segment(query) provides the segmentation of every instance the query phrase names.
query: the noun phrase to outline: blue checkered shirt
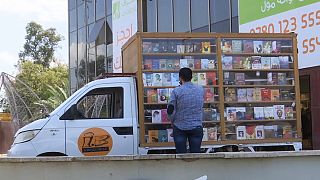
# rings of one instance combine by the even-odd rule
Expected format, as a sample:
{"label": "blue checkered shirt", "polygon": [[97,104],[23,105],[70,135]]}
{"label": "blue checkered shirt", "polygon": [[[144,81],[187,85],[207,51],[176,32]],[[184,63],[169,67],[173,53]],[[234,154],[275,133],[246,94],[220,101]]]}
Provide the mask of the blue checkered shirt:
{"label": "blue checkered shirt", "polygon": [[169,104],[173,105],[174,107],[174,111],[172,115],[168,116],[172,123],[177,127],[182,130],[190,130],[202,125],[202,117],[204,98],[203,100],[204,91],[202,87],[193,84],[193,83],[189,82],[185,82],[184,84],[174,89],[171,94]]}

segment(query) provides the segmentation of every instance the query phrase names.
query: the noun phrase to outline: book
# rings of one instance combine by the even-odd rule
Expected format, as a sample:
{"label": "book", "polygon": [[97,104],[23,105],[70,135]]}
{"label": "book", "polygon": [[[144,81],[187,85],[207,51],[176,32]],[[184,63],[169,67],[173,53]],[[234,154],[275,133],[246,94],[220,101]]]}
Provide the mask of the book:
{"label": "book", "polygon": [[254,108],[252,107],[246,107],[245,118],[247,120],[253,120],[254,118]]}
{"label": "book", "polygon": [[161,41],[159,44],[159,52],[163,53],[167,53],[169,49],[168,44],[168,42],[166,41]]}
{"label": "book", "polygon": [[261,89],[261,95],[262,101],[271,101],[271,90],[269,89]]}
{"label": "book", "polygon": [[159,142],[158,139],[158,130],[148,130],[148,143],[154,143]]}
{"label": "book", "polygon": [[152,62],[153,64],[152,59],[145,59],[144,62],[144,70],[151,70],[153,68],[152,64]]}
{"label": "book", "polygon": [[175,70],[179,70],[180,68],[180,59],[175,59],[173,60],[174,62],[173,66]]}
{"label": "book", "polygon": [[145,42],[142,43],[143,53],[151,53],[152,51],[152,43],[150,42],[143,41]]}
{"label": "book", "polygon": [[292,100],[293,98],[291,96],[290,92],[286,90],[281,90],[280,93],[280,99],[283,100]]}
{"label": "book", "polygon": [[226,70],[230,70],[233,69],[232,64],[232,56],[223,56],[222,59],[222,69]]}
{"label": "book", "polygon": [[167,115],[167,109],[161,109],[161,122],[164,123],[170,122]]}
{"label": "book", "polygon": [[169,91],[168,96],[169,94],[168,101],[169,102],[172,94],[172,90],[173,92],[174,88],[168,88],[168,93]]}
{"label": "book", "polygon": [[158,142],[168,142],[168,139],[167,130],[158,130]]}
{"label": "book", "polygon": [[217,119],[217,109],[215,108],[203,108],[203,121],[216,121]]}
{"label": "book", "polygon": [[280,99],[280,94],[279,89],[271,89],[271,101],[279,101]]}
{"label": "book", "polygon": [[236,89],[234,88],[226,88],[225,91],[225,101],[228,102],[237,101]]}
{"label": "book", "polygon": [[165,59],[159,59],[159,69],[162,70],[166,70],[167,68],[167,60]]}
{"label": "book", "polygon": [[162,85],[165,86],[171,86],[172,85],[171,74],[172,73],[163,73],[163,78]]}
{"label": "book", "polygon": [[242,40],[232,40],[232,52],[235,53],[242,53]]}
{"label": "book", "polygon": [[253,99],[255,101],[262,101],[261,88],[254,88]]}
{"label": "book", "polygon": [[237,140],[241,140],[246,139],[246,126],[237,126],[236,129]]}
{"label": "book", "polygon": [[268,107],[264,107],[264,119],[269,119],[270,120],[274,119],[274,110],[273,106],[266,106]]}
{"label": "book", "polygon": [[236,107],[236,120],[246,120],[246,107]]}
{"label": "book", "polygon": [[158,103],[167,103],[168,101],[169,96],[169,92],[167,88],[166,90],[165,88],[163,89],[157,89],[158,97]]}
{"label": "book", "polygon": [[202,141],[208,141],[208,129],[207,128],[203,128],[203,136]]}
{"label": "book", "polygon": [[210,59],[208,62],[208,69],[215,69],[215,60],[214,59]]}
{"label": "book", "polygon": [[274,69],[280,69],[280,62],[279,57],[271,57],[271,68]]}
{"label": "book", "polygon": [[176,46],[177,42],[172,41],[168,43],[168,52],[173,53],[177,53],[177,44]]}
{"label": "book", "polygon": [[262,53],[270,54],[272,50],[272,41],[263,41],[263,44]]}
{"label": "book", "polygon": [[214,102],[214,88],[204,88],[204,101],[207,102]]}
{"label": "book", "polygon": [[153,76],[152,82],[152,86],[162,86],[163,84],[162,83],[163,73],[154,73]]}
{"label": "book", "polygon": [[157,93],[157,89],[147,89],[147,103],[157,103],[158,101]]}
{"label": "book", "polygon": [[224,84],[227,85],[234,85],[235,81],[234,83],[234,79],[235,73],[234,72],[230,72],[226,71],[228,72],[222,72],[224,73],[224,77],[223,81],[224,79]]}
{"label": "book", "polygon": [[251,40],[243,40],[243,49],[244,53],[253,53],[254,51],[253,41]]}
{"label": "book", "polygon": [[261,57],[261,63],[262,69],[271,69],[271,58],[269,57]]}
{"label": "book", "polygon": [[252,69],[261,69],[262,67],[261,60],[261,56],[252,56],[252,62],[251,60]]}
{"label": "book", "polygon": [[253,41],[254,53],[262,53],[263,50],[263,46],[262,41]]}
{"label": "book", "polygon": [[286,85],[287,84],[286,73],[279,73],[277,74],[278,78],[278,84],[281,85]]}
{"label": "book", "polygon": [[209,69],[209,59],[201,59],[201,69]]}
{"label": "book", "polygon": [[166,64],[166,69],[169,70],[174,70],[175,69],[174,66],[174,60],[172,59],[167,59]]}
{"label": "book", "polygon": [[208,141],[217,141],[217,128],[215,127],[208,127],[207,130]]}
{"label": "book", "polygon": [[266,139],[275,138],[276,137],[275,132],[275,126],[273,125],[268,125],[263,127],[264,129],[264,134]]}
{"label": "book", "polygon": [[177,44],[177,48],[175,49],[177,49],[177,53],[185,53],[185,46],[182,44]]}
{"label": "book", "polygon": [[194,84],[198,84],[198,73],[192,73],[192,77],[191,82]]}
{"label": "book", "polygon": [[160,109],[158,110],[152,110],[152,123],[161,123],[161,110]]}
{"label": "book", "polygon": [[238,85],[245,85],[245,73],[235,73],[235,84]]}
{"label": "book", "polygon": [[235,121],[236,119],[236,109],[237,111],[236,107],[227,107],[226,109],[227,117],[227,121]]}
{"label": "book", "polygon": [[202,48],[201,49],[202,51],[200,52],[207,54],[211,53],[211,49],[210,42],[202,42],[201,44]]}
{"label": "book", "polygon": [[144,121],[147,122],[151,123],[152,121],[152,110],[150,109],[145,109],[144,112]]}
{"label": "book", "polygon": [[193,69],[194,69],[194,59],[187,59],[188,67],[188,68]]}
{"label": "book", "polygon": [[234,69],[244,69],[243,64],[243,59],[244,61],[243,57],[235,56],[233,56],[232,61],[233,70]]}
{"label": "book", "polygon": [[144,86],[152,86],[152,82],[153,76],[152,75],[154,74],[150,73],[143,73],[143,76]]}
{"label": "book", "polygon": [[223,53],[231,53],[232,51],[232,40],[226,39],[222,39],[221,44],[222,44],[221,48],[223,49],[221,49]]}
{"label": "book", "polygon": [[202,51],[201,42],[193,42],[193,49],[194,53],[201,53]]}
{"label": "book", "polygon": [[286,139],[294,137],[292,135],[292,129],[291,125],[285,125],[283,126],[282,127],[282,137]]}
{"label": "book", "polygon": [[292,41],[290,40],[282,40],[281,43],[281,48],[280,49],[281,53],[292,53]]}
{"label": "book", "polygon": [[272,41],[272,53],[280,53],[281,51],[281,41]]}
{"label": "book", "polygon": [[247,97],[247,101],[249,102],[253,102],[254,100],[254,88],[247,88],[247,94],[246,92]]}
{"label": "book", "polygon": [[185,44],[185,52],[188,53],[193,53],[194,52],[194,48],[192,43],[190,42],[189,42]]}
{"label": "book", "polygon": [[285,107],[285,119],[293,119],[294,118],[293,107]]}
{"label": "book", "polygon": [[247,100],[247,89],[245,88],[238,88],[237,91],[237,96],[238,102],[246,102]]}
{"label": "book", "polygon": [[167,129],[167,132],[168,142],[174,142],[173,133],[173,129]]}
{"label": "book", "polygon": [[246,139],[256,139],[256,133],[255,135],[256,126],[252,125],[247,125],[246,128]]}
{"label": "book", "polygon": [[273,105],[274,111],[274,119],[281,120],[281,119],[285,119],[285,109],[284,105]]}
{"label": "book", "polygon": [[267,84],[270,85],[277,85],[278,83],[278,74],[273,72],[269,72],[268,74],[267,72]]}
{"label": "book", "polygon": [[179,86],[180,85],[179,82],[180,82],[179,78],[179,74],[177,73],[171,73],[171,85],[174,86]]}
{"label": "book", "polygon": [[201,59],[194,59],[194,69],[201,69]]}
{"label": "book", "polygon": [[216,78],[216,72],[207,72],[206,75],[206,82],[207,80],[206,84],[209,85],[217,85]]}
{"label": "book", "polygon": [[242,60],[243,64],[243,68],[246,69],[252,69],[252,60],[251,59],[253,58],[249,57],[240,57],[244,60]]}
{"label": "book", "polygon": [[152,64],[152,68],[153,70],[157,70],[160,69],[160,63],[159,59],[153,59]]}
{"label": "book", "polygon": [[263,120],[264,118],[264,107],[254,107],[254,119],[257,120]]}
{"label": "book", "polygon": [[264,139],[265,137],[264,130],[264,126],[262,125],[257,125],[255,128],[256,139]]}
{"label": "book", "polygon": [[289,56],[279,56],[279,59],[280,69],[289,69]]}
{"label": "book", "polygon": [[180,59],[180,68],[183,68],[188,67],[188,59]]}
{"label": "book", "polygon": [[207,85],[206,82],[207,84],[206,73],[197,73],[198,77],[198,85],[203,86]]}

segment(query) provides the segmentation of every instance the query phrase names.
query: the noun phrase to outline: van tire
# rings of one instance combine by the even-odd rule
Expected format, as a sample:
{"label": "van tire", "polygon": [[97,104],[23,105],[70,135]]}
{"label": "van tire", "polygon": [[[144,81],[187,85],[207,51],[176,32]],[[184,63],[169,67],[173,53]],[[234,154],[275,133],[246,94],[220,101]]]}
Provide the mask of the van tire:
{"label": "van tire", "polygon": [[52,156],[68,156],[66,154],[58,152],[48,152],[44,153],[37,155],[37,157]]}

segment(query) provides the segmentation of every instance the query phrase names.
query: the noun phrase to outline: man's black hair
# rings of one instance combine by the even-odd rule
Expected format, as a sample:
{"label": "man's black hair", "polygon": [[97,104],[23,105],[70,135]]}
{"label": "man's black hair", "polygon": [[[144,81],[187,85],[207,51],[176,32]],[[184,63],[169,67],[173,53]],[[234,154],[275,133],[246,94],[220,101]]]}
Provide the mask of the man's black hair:
{"label": "man's black hair", "polygon": [[187,82],[191,81],[192,77],[192,70],[189,68],[181,68],[179,72],[179,77],[185,81],[186,82]]}

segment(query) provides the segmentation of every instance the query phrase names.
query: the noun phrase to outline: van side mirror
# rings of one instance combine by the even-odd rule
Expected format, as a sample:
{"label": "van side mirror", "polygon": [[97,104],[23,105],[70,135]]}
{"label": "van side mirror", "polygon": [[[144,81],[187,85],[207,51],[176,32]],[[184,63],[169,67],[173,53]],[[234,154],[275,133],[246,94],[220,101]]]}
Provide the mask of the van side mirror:
{"label": "van side mirror", "polygon": [[84,119],[85,117],[78,111],[77,106],[78,105],[74,104],[60,117],[60,120],[69,120],[80,119]]}

